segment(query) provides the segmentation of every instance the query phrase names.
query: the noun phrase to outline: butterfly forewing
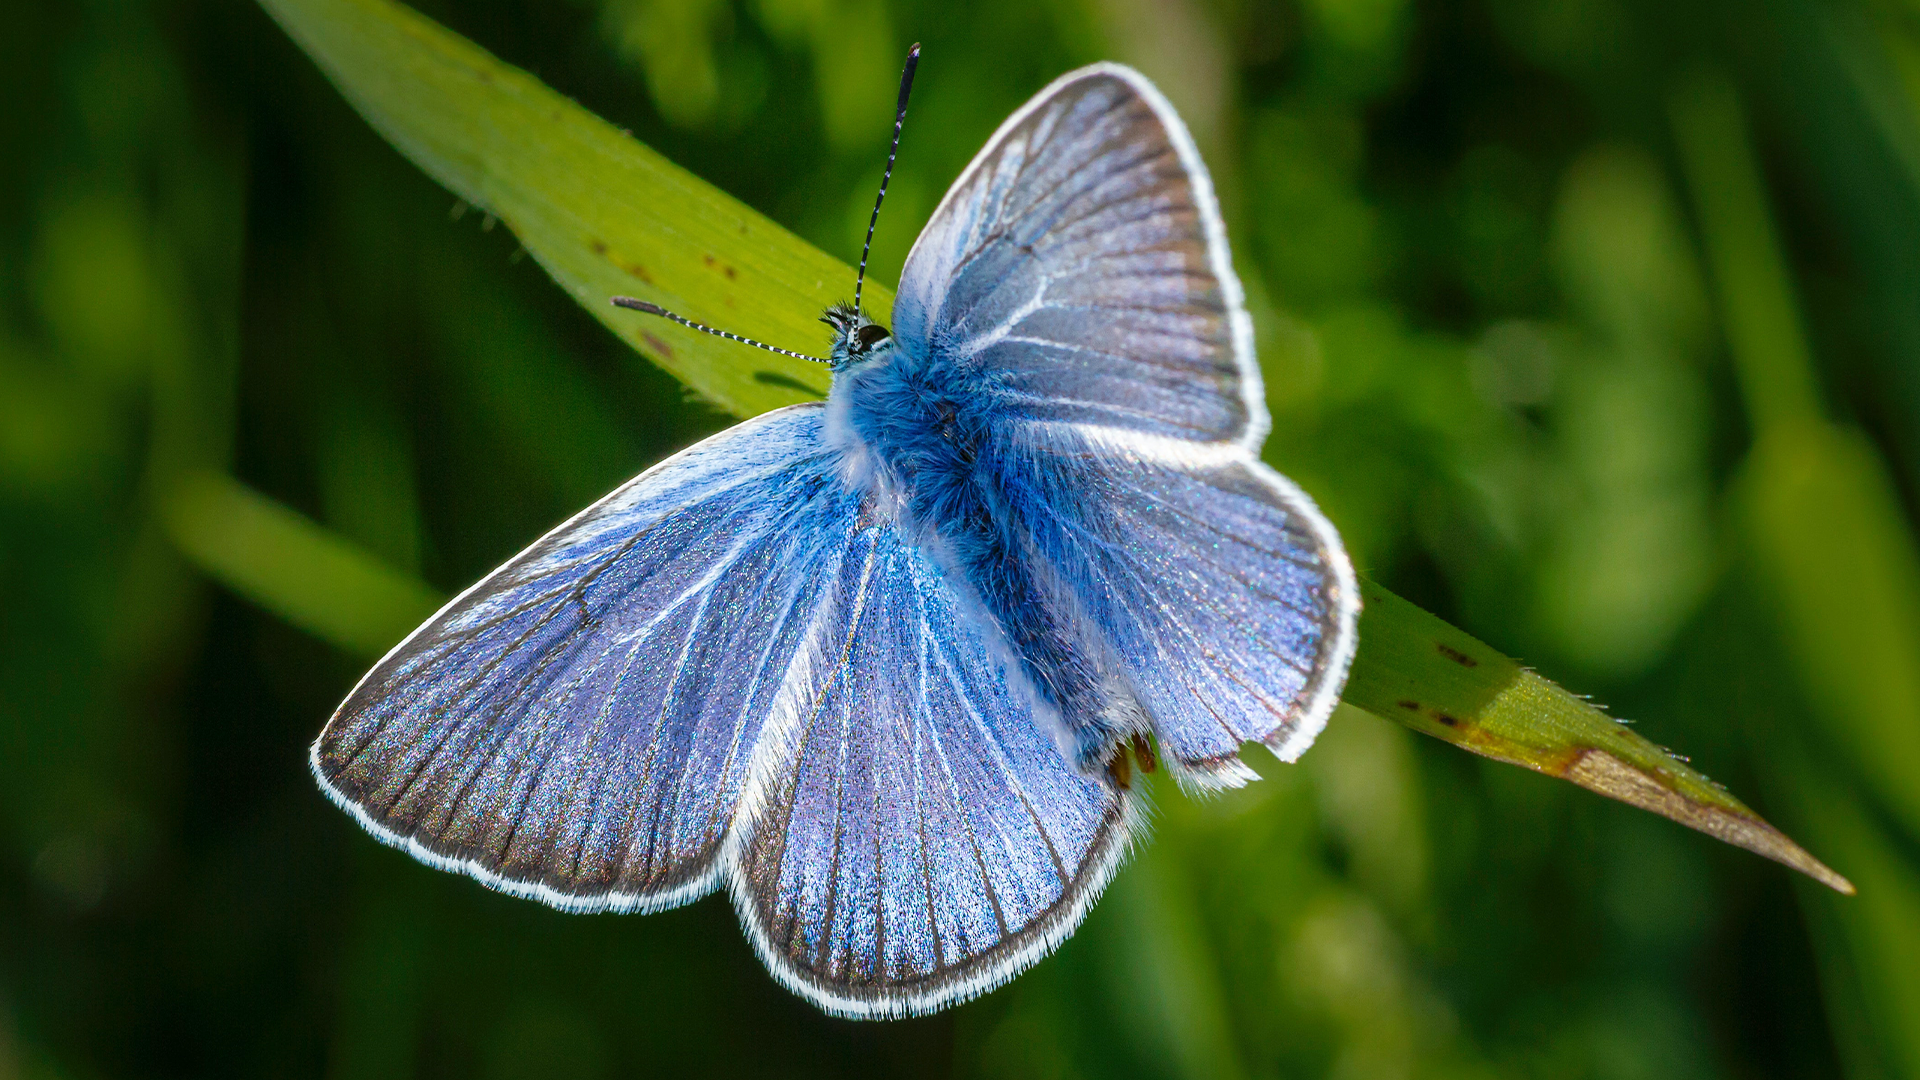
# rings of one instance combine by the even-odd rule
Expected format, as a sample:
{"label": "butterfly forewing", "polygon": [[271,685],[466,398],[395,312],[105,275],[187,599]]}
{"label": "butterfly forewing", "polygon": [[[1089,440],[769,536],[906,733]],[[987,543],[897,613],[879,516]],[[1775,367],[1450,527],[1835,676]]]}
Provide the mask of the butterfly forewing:
{"label": "butterfly forewing", "polygon": [[895,333],[909,349],[984,372],[981,386],[1013,421],[1088,424],[1202,442],[1256,442],[1265,432],[1249,328],[1208,180],[1184,130],[1145,80],[1124,68],[1101,64],[1061,79],[1008,121],[956,182],[908,257],[895,307]]}
{"label": "butterfly forewing", "polygon": [[818,438],[821,408],[802,405],[750,421],[661,464],[542,540],[459,598],[391,654],[351,694],[316,743],[312,762],[325,787],[382,837],[506,889],[572,908],[650,908],[680,902],[708,891],[761,731],[779,711],[791,666],[824,617],[822,609],[853,524],[856,500],[832,479]]}

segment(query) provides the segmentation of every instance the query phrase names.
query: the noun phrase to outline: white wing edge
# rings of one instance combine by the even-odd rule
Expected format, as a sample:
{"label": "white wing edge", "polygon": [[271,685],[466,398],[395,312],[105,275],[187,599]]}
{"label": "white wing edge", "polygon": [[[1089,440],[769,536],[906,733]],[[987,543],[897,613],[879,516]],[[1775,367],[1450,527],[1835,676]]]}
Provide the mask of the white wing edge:
{"label": "white wing edge", "polygon": [[1337,707],[1358,645],[1358,621],[1362,604],[1356,573],[1336,530],[1307,493],[1287,477],[1257,459],[1252,461],[1253,474],[1279,491],[1289,509],[1302,516],[1322,544],[1333,571],[1332,599],[1337,606],[1333,637],[1319,673],[1320,680],[1306,702],[1297,727],[1265,743],[1280,761],[1294,763],[1316,739]]}
{"label": "white wing edge", "polygon": [[[1247,417],[1246,431],[1230,444],[1194,443],[1197,447],[1237,445],[1257,458],[1272,423],[1265,402],[1263,381],[1254,348],[1253,326],[1246,308],[1244,290],[1232,266],[1229,243],[1210,176],[1186,126],[1173,107],[1148,78],[1129,66],[1105,60],[1064,74],[1043,88],[1003,122],[953,183],[928,219],[929,225],[950,212],[950,204],[1001,145],[1012,130],[1066,88],[1082,80],[1108,75],[1123,82],[1147,103],[1162,124],[1190,181],[1206,239],[1211,267],[1222,288]],[[929,231],[923,227],[904,263],[910,265]]]}
{"label": "white wing edge", "polygon": [[[744,872],[735,863],[728,866],[727,881],[735,910],[757,956],[780,985],[831,1015],[847,1019],[886,1020],[928,1015],[983,995],[1001,987],[1044,958],[1074,933],[1145,831],[1146,813],[1143,800],[1135,791],[1119,790],[1120,814],[1104,847],[1090,864],[1079,885],[1025,933],[1025,939],[1010,952],[960,978],[925,989],[891,989],[867,998],[838,994],[809,981],[770,940],[753,915],[753,901]],[[730,841],[743,843],[750,830],[737,825]]]}
{"label": "white wing edge", "polygon": [[[766,749],[772,745],[767,736],[772,726],[783,722],[778,707],[768,720],[750,760],[748,782],[727,833],[712,863],[703,873],[672,890],[651,894],[616,892],[583,895],[564,892],[542,883],[501,876],[476,861],[435,853],[417,839],[388,829],[327,778],[320,762],[321,743],[340,711],[370,676],[406,650],[429,627],[483,589],[530,550],[551,537],[568,532],[585,519],[648,479],[695,456],[712,441],[799,411],[823,409],[821,403],[801,403],[773,410],[725,429],[656,463],[549,531],[455,596],[381,657],[354,686],[309,748],[308,766],[322,792],[380,842],[403,851],[431,867],[466,875],[491,889],[574,913],[652,913],[684,905],[717,890],[730,865],[728,854],[738,833],[753,790],[752,778]],[[812,626],[822,625],[817,616]]]}
{"label": "white wing edge", "polygon": [[687,904],[716,890],[720,878],[718,858],[703,874],[670,891],[654,894],[615,892],[585,895],[563,892],[542,883],[510,878],[492,871],[476,861],[437,854],[415,838],[396,833],[372,818],[363,808],[330,783],[320,768],[317,742],[309,753],[309,765],[322,792],[383,844],[399,849],[431,867],[467,875],[488,888],[517,897],[536,901],[570,913],[652,913]]}

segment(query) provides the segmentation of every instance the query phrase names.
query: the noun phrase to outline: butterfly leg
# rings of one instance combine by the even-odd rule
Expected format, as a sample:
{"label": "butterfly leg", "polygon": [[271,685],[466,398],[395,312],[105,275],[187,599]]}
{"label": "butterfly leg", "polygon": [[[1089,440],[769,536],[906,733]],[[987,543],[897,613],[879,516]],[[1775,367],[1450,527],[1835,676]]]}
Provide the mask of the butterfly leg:
{"label": "butterfly leg", "polygon": [[[1149,735],[1135,732],[1128,741],[1116,744],[1106,764],[1107,772],[1121,790],[1130,790],[1134,762],[1136,760],[1140,774],[1151,774],[1157,770],[1158,760]],[[1132,759],[1128,758],[1131,747]]]}
{"label": "butterfly leg", "polygon": [[1157,770],[1157,759],[1149,736],[1143,733],[1134,733],[1131,738],[1133,752],[1138,762],[1140,770],[1143,774],[1151,774]]}

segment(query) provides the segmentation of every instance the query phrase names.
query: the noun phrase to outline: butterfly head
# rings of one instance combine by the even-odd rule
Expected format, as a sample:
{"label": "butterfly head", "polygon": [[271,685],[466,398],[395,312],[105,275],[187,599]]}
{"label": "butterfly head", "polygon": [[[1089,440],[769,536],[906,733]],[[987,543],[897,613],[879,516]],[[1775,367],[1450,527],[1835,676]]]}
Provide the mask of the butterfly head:
{"label": "butterfly head", "polygon": [[838,372],[882,356],[891,351],[892,339],[890,331],[877,323],[852,304],[842,303],[829,308],[821,318],[836,331],[830,361],[833,371]]}

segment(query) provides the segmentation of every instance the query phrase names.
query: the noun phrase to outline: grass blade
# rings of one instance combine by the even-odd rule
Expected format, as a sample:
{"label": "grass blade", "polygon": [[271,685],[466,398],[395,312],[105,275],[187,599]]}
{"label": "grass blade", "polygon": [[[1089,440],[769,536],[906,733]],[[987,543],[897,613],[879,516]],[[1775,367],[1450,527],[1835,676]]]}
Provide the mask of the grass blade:
{"label": "grass blade", "polygon": [[[751,337],[796,349],[821,347],[816,314],[850,287],[852,271],[534,79],[405,7],[385,0],[262,0],[263,4],[376,128],[414,162],[461,197],[499,217],[561,286],[624,339],[708,399],[742,417],[825,393],[825,368],[741,347],[608,306],[611,295],[630,294]],[[1792,866],[1843,892],[1852,887],[1719,788],[1582,700],[1379,587],[1369,584],[1359,653],[1346,697],[1350,703],[1486,756],[1553,775],[1657,813]],[[304,624],[353,639],[335,617],[312,610],[295,618],[292,593],[271,596],[230,563],[202,560]],[[875,287],[872,309],[889,311],[892,297]],[[302,593],[300,600],[326,604],[328,597]]]}
{"label": "grass blade", "polygon": [[1854,887],[1711,781],[1579,697],[1372,582],[1364,582],[1360,646],[1343,698],[1346,702],[1480,755],[1557,777],[1668,818],[1796,869],[1840,892],[1851,894]]}
{"label": "grass blade", "polygon": [[[263,0],[263,5],[376,129],[413,162],[465,201],[497,217],[563,288],[614,332],[710,401],[742,417],[825,395],[825,367],[742,347],[609,305],[611,296],[628,294],[767,343],[823,355],[828,339],[817,315],[852,291],[854,271],[530,76],[406,7],[383,0]],[[890,311],[892,293],[869,283],[871,311]]]}
{"label": "grass blade", "polygon": [[199,569],[266,609],[347,652],[376,658],[435,610],[442,601],[429,587],[300,515],[223,475],[201,472],[182,478],[162,500],[162,518],[175,544]]}

